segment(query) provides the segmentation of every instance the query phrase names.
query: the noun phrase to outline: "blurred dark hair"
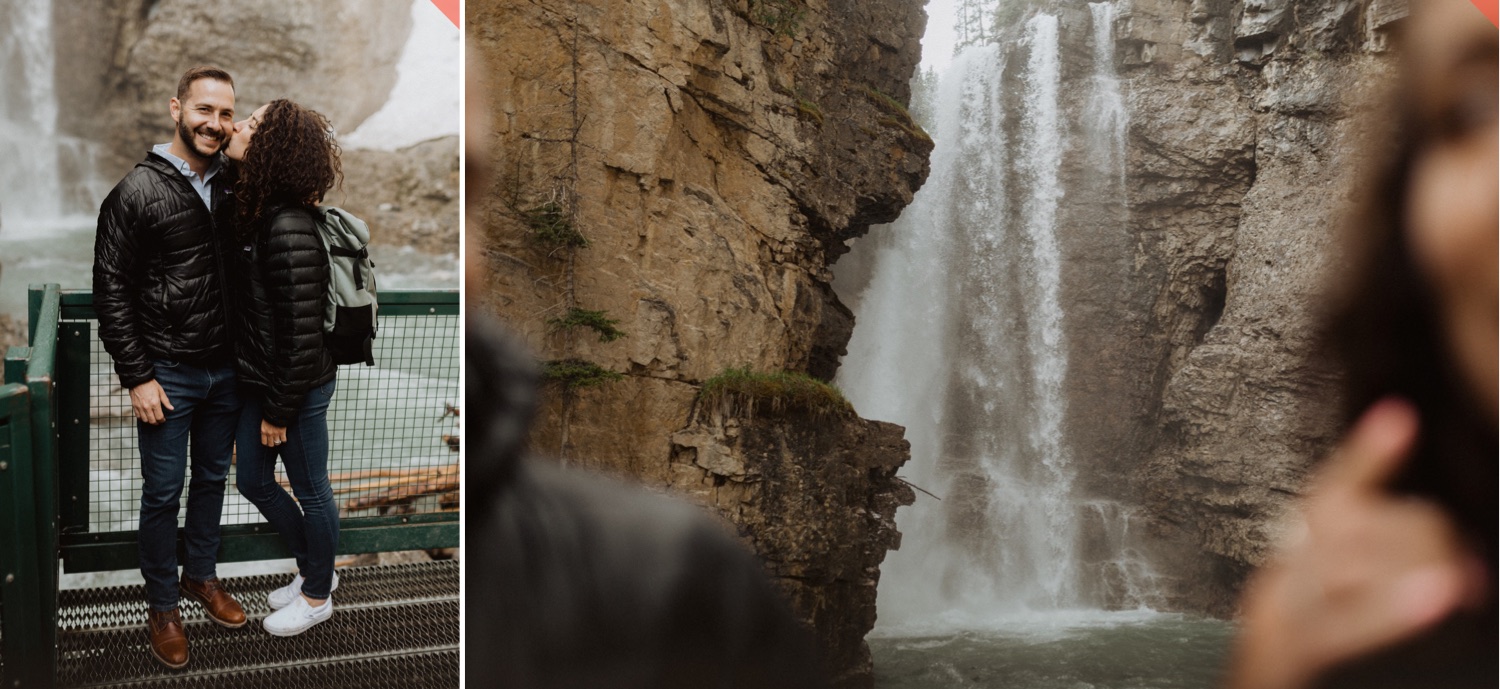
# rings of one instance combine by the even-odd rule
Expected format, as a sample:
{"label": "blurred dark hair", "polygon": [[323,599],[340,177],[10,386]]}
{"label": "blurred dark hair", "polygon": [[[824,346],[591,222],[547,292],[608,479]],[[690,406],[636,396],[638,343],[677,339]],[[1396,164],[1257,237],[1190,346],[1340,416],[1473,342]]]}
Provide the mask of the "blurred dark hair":
{"label": "blurred dark hair", "polygon": [[1453,515],[1494,570],[1496,559],[1497,519],[1497,426],[1471,388],[1447,338],[1436,293],[1416,264],[1405,223],[1411,167],[1434,133],[1434,126],[1420,119],[1409,74],[1404,75],[1379,115],[1393,118],[1386,135],[1369,139],[1390,144],[1385,159],[1377,160],[1344,233],[1350,270],[1336,290],[1333,309],[1324,323],[1324,351],[1346,374],[1343,391],[1345,423],[1351,423],[1376,400],[1394,394],[1416,405],[1422,421],[1418,446],[1393,488],[1435,499]]}
{"label": "blurred dark hair", "polygon": [[175,97],[180,102],[184,103],[193,83],[201,79],[211,79],[227,83],[233,90],[234,86],[232,78],[226,71],[212,66],[197,66],[189,69],[181,76],[178,83]]}
{"label": "blurred dark hair", "polygon": [[281,204],[315,205],[323,200],[325,194],[342,180],[340,153],[328,120],[320,114],[288,100],[278,99],[269,103],[240,164],[235,188],[241,218],[240,231],[248,234],[271,206]]}

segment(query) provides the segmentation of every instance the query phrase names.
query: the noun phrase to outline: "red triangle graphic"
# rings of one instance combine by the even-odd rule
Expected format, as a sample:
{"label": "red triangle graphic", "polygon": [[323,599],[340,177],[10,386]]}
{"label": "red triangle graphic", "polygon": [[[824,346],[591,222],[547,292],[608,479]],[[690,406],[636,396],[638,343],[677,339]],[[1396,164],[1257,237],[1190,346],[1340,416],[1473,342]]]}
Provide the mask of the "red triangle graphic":
{"label": "red triangle graphic", "polygon": [[1492,23],[1500,27],[1500,6],[1500,0],[1470,0]]}
{"label": "red triangle graphic", "polygon": [[[459,10],[460,0],[430,0],[455,26],[459,26]],[[1488,0],[1492,6],[1496,0]]]}

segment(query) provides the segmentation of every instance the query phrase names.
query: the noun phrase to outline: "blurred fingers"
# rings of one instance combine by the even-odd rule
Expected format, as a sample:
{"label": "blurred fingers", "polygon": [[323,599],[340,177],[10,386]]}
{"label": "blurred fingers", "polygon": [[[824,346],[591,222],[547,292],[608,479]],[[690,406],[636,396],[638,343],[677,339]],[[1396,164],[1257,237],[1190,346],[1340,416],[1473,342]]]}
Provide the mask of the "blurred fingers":
{"label": "blurred fingers", "polygon": [[1417,412],[1409,402],[1389,396],[1372,405],[1362,416],[1314,482],[1313,491],[1346,489],[1370,491],[1384,488],[1397,473],[1414,446],[1419,426]]}

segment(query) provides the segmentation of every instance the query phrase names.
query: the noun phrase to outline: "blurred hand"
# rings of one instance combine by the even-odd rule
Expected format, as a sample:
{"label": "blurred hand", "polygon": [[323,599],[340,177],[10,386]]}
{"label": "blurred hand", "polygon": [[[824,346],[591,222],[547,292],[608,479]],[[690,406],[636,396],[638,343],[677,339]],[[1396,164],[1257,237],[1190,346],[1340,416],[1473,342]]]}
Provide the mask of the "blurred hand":
{"label": "blurred hand", "polygon": [[159,425],[165,421],[165,412],[161,409],[175,410],[158,382],[153,379],[130,389],[130,398],[134,415],[139,420],[152,425]]}
{"label": "blurred hand", "polygon": [[1470,599],[1482,598],[1487,590],[1483,565],[1462,543],[1453,520],[1432,502],[1392,493],[1387,487],[1410,453],[1418,432],[1417,412],[1404,401],[1385,399],[1369,408],[1315,478],[1299,509],[1301,521],[1266,566],[1253,577],[1241,601],[1242,624],[1229,684],[1236,689],[1287,689],[1304,686],[1331,667],[1410,637],[1436,624]]}

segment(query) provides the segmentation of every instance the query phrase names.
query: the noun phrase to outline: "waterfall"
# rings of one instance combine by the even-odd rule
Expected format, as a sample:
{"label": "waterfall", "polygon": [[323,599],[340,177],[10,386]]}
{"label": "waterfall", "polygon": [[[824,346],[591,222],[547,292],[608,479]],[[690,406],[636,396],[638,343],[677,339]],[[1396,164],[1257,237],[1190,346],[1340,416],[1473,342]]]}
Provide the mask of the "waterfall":
{"label": "waterfall", "polygon": [[[905,424],[914,459],[908,472],[915,485],[944,493],[951,481],[937,464],[950,426],[947,382],[955,367],[952,285],[938,278],[948,272],[960,254],[953,246],[956,237],[947,228],[1000,217],[1005,174],[1000,54],[997,45],[971,47],[958,55],[938,89],[932,135],[939,144],[933,152],[927,189],[973,189],[973,193],[930,193],[924,188],[896,224],[873,230],[869,241],[874,250],[874,275],[865,293],[839,383],[863,415]],[[903,618],[917,617],[944,605],[943,588],[966,570],[962,551],[950,546],[941,508],[921,503],[898,516],[905,546],[888,556],[882,574],[888,584],[880,588],[879,608]],[[980,261],[998,257],[998,252],[966,253]]]}
{"label": "waterfall", "polygon": [[913,456],[903,476],[942,500],[923,495],[897,516],[903,546],[886,557],[877,604],[881,626],[975,628],[1062,611],[1101,608],[1103,589],[1122,591],[1127,605],[1150,569],[1144,559],[1127,552],[1129,509],[1110,501],[1080,498],[1073,487],[1078,470],[1068,444],[1068,346],[1060,210],[1066,200],[1064,154],[1081,145],[1087,161],[1108,161],[1102,170],[1123,181],[1124,108],[1113,66],[1112,6],[1093,4],[1095,53],[1086,113],[1066,112],[1057,15],[1037,14],[1028,19],[1013,50],[990,44],[965,48],[942,77],[934,105],[932,173],[900,220],[872,231],[868,246],[855,246],[874,265],[871,280],[857,301],[856,326],[838,382],[862,415],[905,425]]}
{"label": "waterfall", "polygon": [[8,20],[0,32],[0,119],[0,159],[8,162],[0,168],[0,228],[24,220],[54,217],[60,213],[61,187],[59,176],[59,156],[55,137],[57,106],[53,91],[54,63],[50,1],[7,3]]}
{"label": "waterfall", "polygon": [[[1024,245],[1029,245],[1029,266],[1023,278],[1010,284],[1027,303],[1026,349],[1030,360],[1030,399],[1015,400],[1033,413],[1021,464],[1010,457],[991,478],[1011,489],[992,499],[991,510],[1000,526],[1002,542],[1008,524],[1026,524],[1025,537],[1036,562],[1031,564],[1047,597],[1024,601],[1032,606],[1053,607],[1076,605],[1076,524],[1070,503],[1073,469],[1062,434],[1067,410],[1062,387],[1067,370],[1066,347],[1062,330],[1061,261],[1056,233],[1058,208],[1063,193],[1059,179],[1064,144],[1059,99],[1060,76],[1057,17],[1039,14],[1030,21],[1025,43],[1030,52],[1024,83],[1022,146],[1017,150],[1023,185],[1028,188],[1023,206]],[[1003,320],[981,324],[987,328],[1004,328]],[[997,448],[1009,440],[1000,436],[992,441]],[[997,457],[989,453],[984,459],[992,463]],[[994,425],[983,431],[993,435]],[[1044,471],[1032,470],[1038,463]]]}
{"label": "waterfall", "polygon": [[64,219],[69,214],[92,215],[108,186],[99,181],[97,167],[99,144],[60,134],[57,128],[58,105],[55,90],[55,59],[52,22],[53,6],[49,0],[6,0],[0,7],[0,42],[0,160],[8,163],[0,167],[0,233],[13,238],[19,233],[40,237],[60,226],[76,225],[79,218]]}
{"label": "waterfall", "polygon": [[1100,168],[1115,173],[1115,181],[1122,185],[1124,181],[1124,157],[1127,114],[1118,77],[1114,67],[1114,42],[1113,33],[1115,6],[1108,2],[1089,3],[1092,20],[1093,60],[1095,70],[1092,77],[1086,125],[1090,150],[1102,156],[1104,163]]}

